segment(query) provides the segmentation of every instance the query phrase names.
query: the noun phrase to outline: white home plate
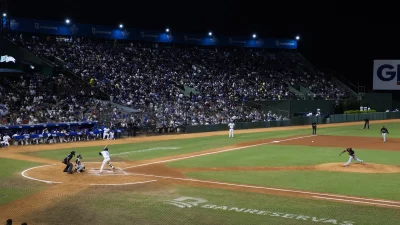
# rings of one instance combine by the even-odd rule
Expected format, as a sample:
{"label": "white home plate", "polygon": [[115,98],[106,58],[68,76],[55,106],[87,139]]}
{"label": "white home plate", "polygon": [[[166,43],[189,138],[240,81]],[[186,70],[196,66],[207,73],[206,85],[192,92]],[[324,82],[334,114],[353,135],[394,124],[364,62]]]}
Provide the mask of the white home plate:
{"label": "white home plate", "polygon": [[[108,175],[125,175],[125,173],[120,169],[115,169],[115,171],[114,171],[110,169],[103,169],[101,176]],[[92,168],[85,171],[86,172],[91,175],[100,175],[99,173],[100,171],[101,170]]]}

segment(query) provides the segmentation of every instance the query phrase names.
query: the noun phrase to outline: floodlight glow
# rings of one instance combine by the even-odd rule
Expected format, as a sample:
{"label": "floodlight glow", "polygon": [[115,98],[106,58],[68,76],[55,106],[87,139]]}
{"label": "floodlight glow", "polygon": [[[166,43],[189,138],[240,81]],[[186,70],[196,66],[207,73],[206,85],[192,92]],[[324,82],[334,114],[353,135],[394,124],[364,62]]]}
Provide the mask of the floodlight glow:
{"label": "floodlight glow", "polygon": [[166,31],[167,33],[171,31],[170,30],[169,28],[166,28]]}
{"label": "floodlight glow", "polygon": [[253,34],[252,37],[255,38],[258,36],[255,34]]}
{"label": "floodlight glow", "polygon": [[300,40],[300,36],[296,36],[296,40]]}
{"label": "floodlight glow", "polygon": [[212,36],[212,32],[209,32],[208,35],[211,36]]}
{"label": "floodlight glow", "polygon": [[69,24],[70,22],[69,18],[68,20],[67,18],[65,21],[66,24]]}
{"label": "floodlight glow", "polygon": [[120,23],[119,28],[123,28],[123,24],[121,24]]}

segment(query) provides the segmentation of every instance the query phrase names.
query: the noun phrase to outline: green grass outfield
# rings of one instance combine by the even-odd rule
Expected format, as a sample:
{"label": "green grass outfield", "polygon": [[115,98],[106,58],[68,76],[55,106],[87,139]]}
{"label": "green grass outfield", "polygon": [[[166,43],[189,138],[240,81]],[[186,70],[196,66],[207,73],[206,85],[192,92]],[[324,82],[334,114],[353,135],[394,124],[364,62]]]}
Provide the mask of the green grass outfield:
{"label": "green grass outfield", "polygon": [[[370,137],[381,137],[380,133],[380,129],[384,126],[387,128],[390,134],[386,137],[391,138],[400,138],[400,123],[392,123],[390,121],[386,122],[382,122],[374,124],[370,124],[370,129],[363,129],[364,125],[356,125],[352,126],[340,127],[326,128],[328,129],[330,133],[329,135],[336,136],[349,136]],[[319,134],[325,134],[323,133],[327,131],[322,131],[324,132]]]}
{"label": "green grass outfield", "polygon": [[[56,203],[30,215],[28,224],[86,224],[135,224],[158,225],[172,224],[181,225],[193,224],[206,225],[258,225],[281,224],[285,225],[328,224],[397,225],[400,217],[400,208],[387,208],[341,203],[323,200],[309,199],[253,193],[248,190],[242,192],[201,187],[194,183],[187,185],[166,184],[154,182],[154,186],[139,185],[135,186],[91,186],[80,192],[61,204]],[[188,177],[207,180],[319,192],[393,200],[400,200],[400,173],[384,174],[351,173],[335,172],[311,171],[199,171],[185,173]],[[283,145],[265,145],[171,162],[166,165],[174,168],[196,168],[274,166],[304,166],[336,162],[344,163],[349,159],[347,155],[338,156],[342,148]],[[311,128],[302,128],[298,130],[237,134],[234,139],[230,139],[225,135],[177,140],[147,142],[131,144],[109,145],[112,161],[133,161],[150,159],[230,146],[244,142],[272,138],[286,138],[296,136],[310,136]],[[35,193],[50,185],[22,178],[20,173],[24,170],[41,164],[0,158],[0,206]],[[371,124],[371,130],[362,130],[362,125],[324,128],[318,128],[318,135],[347,136],[380,137],[379,130],[382,125],[386,125],[390,132],[389,138],[400,138],[400,123]],[[357,156],[369,163],[400,166],[400,152],[390,151],[357,149]],[[60,160],[73,149],[55,149],[55,150],[22,153],[27,155],[51,159]],[[183,196],[203,199],[207,202],[188,208],[181,208],[167,202]],[[84,161],[101,161],[98,153],[103,147],[86,147],[74,149],[83,155]],[[0,223],[4,222],[4,212],[0,212]],[[71,189],[78,187],[71,183]],[[69,221],[63,220],[67,216]]]}
{"label": "green grass outfield", "polygon": [[[101,188],[88,190],[78,199],[82,204],[75,204],[71,202],[56,205],[33,215],[33,220],[37,223],[49,221],[59,221],[60,225],[69,224],[69,221],[61,220],[56,216],[67,212],[74,217],[79,218],[81,224],[121,224],[130,224],[163,225],[167,224],[182,225],[192,224],[199,225],[250,225],[271,224],[292,225],[325,224],[344,225],[358,224],[367,225],[398,225],[399,210],[391,209],[306,199],[277,196],[215,189],[197,188],[181,186],[175,186],[163,192],[160,190],[156,191],[138,187],[128,190],[120,188],[114,188],[106,194],[99,194]],[[183,196],[193,198],[200,198],[202,203],[190,208],[181,208],[166,202]],[[193,202],[193,200],[187,199],[182,202]]]}
{"label": "green grass outfield", "polygon": [[[111,145],[112,141],[108,147],[112,158],[115,162],[115,159],[122,160],[128,160],[132,161],[137,160],[142,160],[174,155],[194,152],[228,146],[243,142],[272,138],[283,138],[293,136],[301,136],[310,135],[310,129],[300,129],[296,130],[271,132],[255,133],[243,134],[237,135],[235,139],[230,139],[225,135],[175,140],[162,141],[146,142],[130,144]],[[99,158],[98,152],[102,150],[102,147],[82,147],[84,148],[68,149],[60,149],[49,151],[28,152],[24,154],[40,157],[59,160],[66,156],[70,151],[75,150],[83,155],[85,161],[97,161],[102,158]],[[168,148],[176,147],[178,149],[168,149]],[[160,147],[165,147],[166,149],[162,149]],[[160,149],[153,149],[155,148],[160,148]]]}
{"label": "green grass outfield", "polygon": [[[345,154],[339,155],[343,150],[343,148],[329,147],[315,147],[307,146],[285,145],[276,145],[271,144],[254,147],[250,147],[244,150],[232,151],[198,157],[171,162],[166,165],[173,167],[182,168],[235,167],[268,166],[302,166],[338,162],[343,162],[343,165],[348,159],[348,155]],[[357,156],[369,163],[392,165],[396,166],[400,164],[400,152],[392,151],[385,151],[383,155],[382,150],[370,150],[356,149]]]}
{"label": "green grass outfield", "polygon": [[[302,128],[298,130],[293,130],[257,133],[239,134],[233,139],[228,139],[226,135],[216,135],[216,136],[164,141],[147,142],[130,144],[109,145],[110,153],[113,160],[118,161],[128,160],[132,161],[137,160],[142,160],[188,153],[217,148],[228,146],[243,142],[272,138],[282,138],[294,136],[306,136],[311,134],[311,129],[307,128]],[[85,147],[83,148],[56,149],[52,151],[47,151],[29,152],[24,154],[45,158],[59,160],[71,151],[75,150],[84,156],[85,161],[99,161],[98,153],[103,147]],[[379,137],[379,128],[360,131],[360,125],[352,126],[321,128],[318,129],[318,134],[325,135],[348,136],[356,136]],[[400,138],[400,123],[388,123],[387,127],[391,133],[389,138]],[[380,127],[384,124],[373,124],[374,127]],[[164,146],[165,149],[159,148]]]}

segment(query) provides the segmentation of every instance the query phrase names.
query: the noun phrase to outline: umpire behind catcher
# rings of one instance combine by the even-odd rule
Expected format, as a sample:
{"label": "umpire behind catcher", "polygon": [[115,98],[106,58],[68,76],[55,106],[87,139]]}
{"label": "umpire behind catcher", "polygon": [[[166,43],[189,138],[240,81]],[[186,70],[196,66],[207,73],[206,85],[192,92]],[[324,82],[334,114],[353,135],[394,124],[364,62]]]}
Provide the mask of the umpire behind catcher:
{"label": "umpire behind catcher", "polygon": [[315,135],[316,135],[317,131],[316,132],[317,128],[317,123],[316,122],[312,122],[312,134]]}
{"label": "umpire behind catcher", "polygon": [[63,172],[68,172],[68,174],[72,174],[73,165],[72,164],[70,161],[75,155],[75,151],[72,151],[71,153],[66,156],[62,162],[62,163],[67,165],[64,170]]}

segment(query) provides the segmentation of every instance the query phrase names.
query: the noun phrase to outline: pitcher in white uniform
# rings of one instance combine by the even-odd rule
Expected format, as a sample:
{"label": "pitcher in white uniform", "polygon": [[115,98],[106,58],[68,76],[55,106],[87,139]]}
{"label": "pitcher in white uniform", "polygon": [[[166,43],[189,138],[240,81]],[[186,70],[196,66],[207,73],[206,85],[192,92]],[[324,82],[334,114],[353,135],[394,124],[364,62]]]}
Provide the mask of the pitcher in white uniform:
{"label": "pitcher in white uniform", "polygon": [[229,138],[233,138],[234,136],[234,130],[235,124],[232,122],[231,121],[228,125],[229,129]]}
{"label": "pitcher in white uniform", "polygon": [[104,168],[105,164],[108,164],[113,170],[114,171],[115,171],[115,167],[110,163],[110,155],[108,151],[107,145],[106,145],[101,153],[100,151],[99,154],[99,155],[103,156],[104,159],[103,160],[100,170],[100,174],[101,174],[103,170],[103,166]]}

